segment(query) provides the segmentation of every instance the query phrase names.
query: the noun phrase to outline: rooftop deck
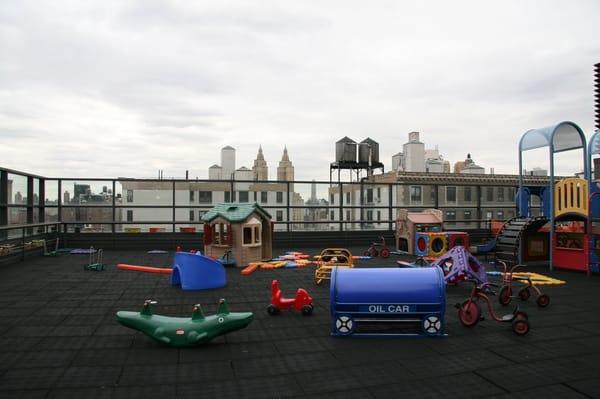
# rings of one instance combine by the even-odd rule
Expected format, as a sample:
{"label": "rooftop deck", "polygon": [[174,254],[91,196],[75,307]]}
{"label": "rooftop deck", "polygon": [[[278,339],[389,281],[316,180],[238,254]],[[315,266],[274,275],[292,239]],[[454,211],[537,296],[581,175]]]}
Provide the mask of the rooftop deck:
{"label": "rooftop deck", "polygon": [[[227,269],[227,288],[202,292],[184,292],[169,285],[167,276],[116,270],[117,262],[154,265],[170,265],[172,255],[149,255],[144,251],[105,251],[104,260],[108,267],[104,272],[83,271],[88,256],[64,255],[56,258],[38,257],[0,268],[0,398],[134,398],[195,398],[332,398],[549,397],[573,398],[600,397],[600,313],[598,309],[599,277],[569,272],[536,270],[567,281],[565,286],[543,287],[553,301],[547,309],[538,309],[532,301],[520,303],[528,313],[532,328],[528,336],[518,337],[505,325],[486,320],[472,329],[461,326],[454,305],[468,296],[468,286],[448,287],[446,326],[448,338],[340,339],[329,336],[329,285],[316,286],[312,280],[313,268],[260,271],[243,278],[236,269]],[[116,310],[138,310],[147,298],[158,300],[155,313],[190,316],[193,303],[201,303],[207,314],[213,313],[219,298],[226,298],[232,311],[254,311],[255,319],[247,328],[221,337],[204,346],[182,349],[164,347],[144,335],[115,323]],[[297,313],[285,313],[275,318],[265,312],[270,299],[270,280],[278,278],[286,295],[292,295],[297,287],[305,287],[314,298],[316,307],[313,315],[304,317]],[[358,264],[368,267],[377,266],[378,260]],[[304,249],[306,253],[316,254],[318,250]]]}

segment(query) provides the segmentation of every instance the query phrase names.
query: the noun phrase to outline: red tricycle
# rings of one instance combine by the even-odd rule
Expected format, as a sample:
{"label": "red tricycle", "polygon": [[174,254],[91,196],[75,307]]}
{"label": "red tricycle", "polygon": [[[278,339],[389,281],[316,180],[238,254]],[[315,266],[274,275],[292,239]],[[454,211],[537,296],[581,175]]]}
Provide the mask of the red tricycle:
{"label": "red tricycle", "polygon": [[311,315],[314,309],[313,300],[306,290],[302,288],[298,288],[296,292],[295,298],[284,298],[281,291],[278,280],[273,280],[271,287],[271,303],[267,308],[268,313],[271,315],[275,315],[279,314],[281,310],[288,309],[294,309],[297,311],[301,311],[303,315]]}
{"label": "red tricycle", "polygon": [[531,289],[535,292],[537,296],[536,304],[540,307],[547,307],[550,303],[550,298],[547,294],[543,294],[532,282],[530,277],[513,276],[514,271],[523,265],[516,265],[509,269],[507,267],[506,263],[500,261],[504,268],[503,277],[503,285],[499,293],[499,303],[505,306],[509,304],[514,296],[513,295],[512,283],[514,279],[525,284],[518,292],[517,295],[523,302],[529,299],[531,295]]}
{"label": "red tricycle", "polygon": [[474,286],[468,299],[461,304],[456,304],[458,310],[458,315],[461,322],[464,326],[471,327],[475,326],[480,320],[483,320],[481,308],[479,302],[480,299],[486,302],[489,313],[494,321],[501,322],[511,323],[512,329],[517,335],[524,335],[528,333],[530,328],[527,314],[516,307],[512,313],[502,316],[498,316],[493,310],[490,299],[485,292],[496,294],[490,289],[493,287],[498,288],[498,285],[487,282],[480,285],[474,280],[466,280],[473,282]]}
{"label": "red tricycle", "polygon": [[[390,253],[390,251],[385,242],[385,238],[382,236],[380,236],[381,242],[375,242],[371,243],[369,247],[364,253],[365,256],[376,257],[381,254],[381,257],[385,258],[389,257]],[[380,248],[379,250],[377,249]]]}

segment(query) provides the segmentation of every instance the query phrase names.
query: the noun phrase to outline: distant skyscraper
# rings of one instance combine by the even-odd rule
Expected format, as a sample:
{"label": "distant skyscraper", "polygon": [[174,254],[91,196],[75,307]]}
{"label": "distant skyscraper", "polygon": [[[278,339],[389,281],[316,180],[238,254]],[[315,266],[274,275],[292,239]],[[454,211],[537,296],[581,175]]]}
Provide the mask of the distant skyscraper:
{"label": "distant skyscraper", "polygon": [[425,172],[425,152],[424,143],[419,141],[419,132],[409,132],[409,141],[403,145],[403,149],[405,164],[405,170],[412,172]]}
{"label": "distant skyscraper", "polygon": [[311,185],[311,195],[310,200],[312,201],[316,201],[317,199],[317,192],[316,183],[314,179],[313,178]]}
{"label": "distant skyscraper", "polygon": [[65,191],[63,195],[63,204],[69,204],[70,202],[70,195],[69,191]]}
{"label": "distant skyscraper", "polygon": [[232,175],[236,169],[235,164],[236,164],[235,157],[235,149],[230,146],[222,147],[221,155],[222,179],[230,179]]}
{"label": "distant skyscraper", "polygon": [[263,147],[259,146],[257,157],[254,161],[254,165],[252,168],[254,180],[264,181],[268,180],[268,167],[263,154],[262,148]]}
{"label": "distant skyscraper", "polygon": [[14,197],[14,203],[17,204],[22,204],[23,202],[23,197],[19,190],[17,192]]}
{"label": "distant skyscraper", "polygon": [[277,180],[284,181],[294,181],[294,168],[292,163],[289,158],[288,154],[287,147],[284,147],[284,150],[282,158],[277,169]]}

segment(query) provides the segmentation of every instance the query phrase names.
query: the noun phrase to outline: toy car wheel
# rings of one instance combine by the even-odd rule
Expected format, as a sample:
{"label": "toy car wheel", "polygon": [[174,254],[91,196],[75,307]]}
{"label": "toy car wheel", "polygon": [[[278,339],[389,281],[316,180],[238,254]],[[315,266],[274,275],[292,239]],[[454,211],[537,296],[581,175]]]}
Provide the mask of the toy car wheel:
{"label": "toy car wheel", "polygon": [[518,335],[524,335],[528,333],[530,328],[528,321],[528,320],[521,318],[517,318],[512,322],[512,326],[513,332]]}
{"label": "toy car wheel", "polygon": [[352,333],[354,329],[354,324],[353,320],[350,316],[342,315],[338,316],[335,322],[335,328],[338,333],[342,335],[348,335]]}
{"label": "toy car wheel", "polygon": [[390,252],[389,249],[385,248],[383,249],[382,249],[380,253],[381,257],[386,258],[388,258],[390,256]]}
{"label": "toy car wheel", "polygon": [[542,294],[537,298],[536,302],[539,307],[547,307],[550,303],[550,299],[548,295],[544,294]]}
{"label": "toy car wheel", "polygon": [[499,303],[504,306],[508,305],[511,301],[511,297],[512,293],[511,287],[507,286],[503,286],[500,291],[499,293],[498,300],[499,298]]}
{"label": "toy car wheel", "polygon": [[267,312],[271,315],[276,315],[280,313],[280,310],[275,306],[271,304],[267,308]]}
{"label": "toy car wheel", "polygon": [[523,301],[525,301],[529,299],[531,294],[528,288],[524,288],[520,290],[518,294],[519,298]]}
{"label": "toy car wheel", "polygon": [[314,309],[313,305],[304,305],[301,310],[302,314],[305,315],[310,315],[312,314]]}
{"label": "toy car wheel", "polygon": [[429,315],[423,320],[422,327],[425,334],[430,335],[436,335],[440,334],[442,327],[442,322],[438,316],[434,315]]}
{"label": "toy car wheel", "polygon": [[467,300],[461,304],[458,312],[459,318],[462,324],[467,327],[471,327],[477,324],[480,318],[481,310],[478,303],[473,301]]}

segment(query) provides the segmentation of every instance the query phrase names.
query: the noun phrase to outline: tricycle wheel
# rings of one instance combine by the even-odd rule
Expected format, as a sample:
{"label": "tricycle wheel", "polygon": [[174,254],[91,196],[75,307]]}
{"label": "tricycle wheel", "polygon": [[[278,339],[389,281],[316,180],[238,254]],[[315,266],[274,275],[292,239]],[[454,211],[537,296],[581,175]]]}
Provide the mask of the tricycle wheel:
{"label": "tricycle wheel", "polygon": [[302,314],[305,315],[310,315],[312,314],[314,309],[313,305],[304,305],[301,310]]}
{"label": "tricycle wheel", "polygon": [[476,302],[469,300],[465,300],[460,306],[458,314],[461,322],[464,326],[471,327],[477,324],[479,320],[481,314],[481,310],[479,306]]}
{"label": "tricycle wheel", "polygon": [[528,314],[522,311],[517,311],[515,315],[514,316],[513,320],[521,319],[528,320]]}
{"label": "tricycle wheel", "polygon": [[545,294],[541,294],[537,299],[537,305],[540,307],[546,307],[549,305],[550,301],[550,300],[549,296]]}
{"label": "tricycle wheel", "polygon": [[388,258],[390,256],[390,252],[389,249],[385,248],[383,249],[382,249],[380,253],[381,257],[386,258]]}
{"label": "tricycle wheel", "polygon": [[277,307],[272,304],[267,307],[268,314],[269,313],[271,315],[276,315],[280,313],[280,311]]}
{"label": "tricycle wheel", "polygon": [[366,250],[364,253],[364,256],[369,256],[369,257],[371,256],[371,252],[370,250]]}
{"label": "tricycle wheel", "polygon": [[524,335],[528,333],[530,328],[528,321],[528,320],[518,317],[512,323],[512,328],[514,333],[518,335]]}
{"label": "tricycle wheel", "polygon": [[529,289],[526,287],[520,290],[518,294],[519,298],[523,301],[527,301],[530,297],[531,294],[530,293]]}
{"label": "tricycle wheel", "polygon": [[511,301],[511,299],[512,291],[510,286],[503,286],[500,291],[499,294],[499,303],[504,306],[508,305]]}

